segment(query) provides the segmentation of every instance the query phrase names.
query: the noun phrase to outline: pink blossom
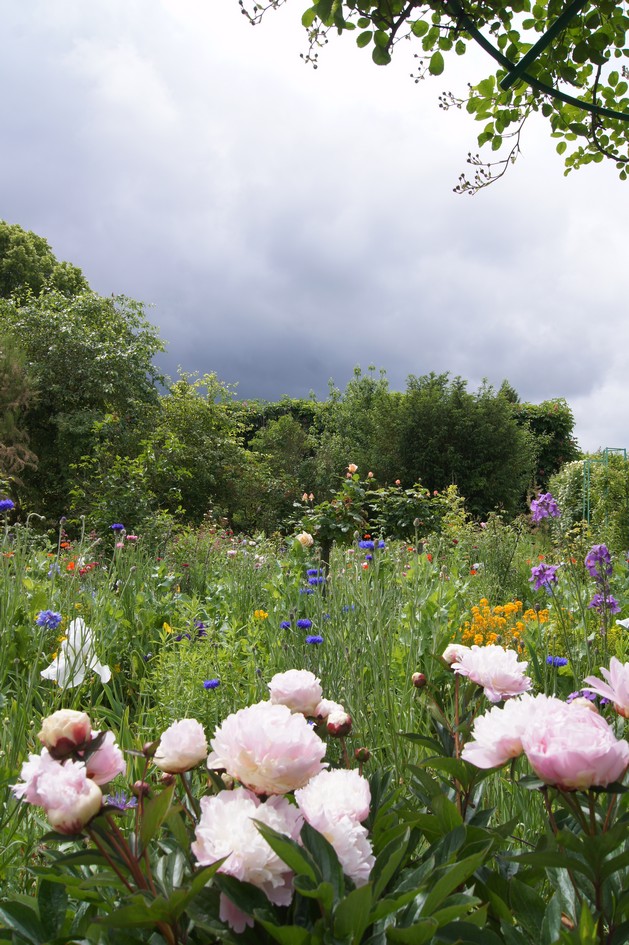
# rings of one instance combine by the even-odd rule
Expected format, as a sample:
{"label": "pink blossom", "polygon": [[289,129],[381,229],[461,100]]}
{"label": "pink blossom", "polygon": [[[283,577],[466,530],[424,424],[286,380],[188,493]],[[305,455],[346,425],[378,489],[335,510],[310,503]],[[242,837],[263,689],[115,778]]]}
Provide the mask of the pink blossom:
{"label": "pink blossom", "polygon": [[41,730],[38,735],[40,742],[54,754],[68,754],[78,746],[83,744],[91,738],[91,721],[86,713],[68,709],[63,709],[55,712],[43,720]]}
{"label": "pink blossom", "polygon": [[492,702],[497,702],[520,694],[530,689],[532,684],[531,679],[524,674],[529,662],[519,662],[517,653],[513,650],[507,650],[501,646],[493,644],[481,647],[474,645],[468,651],[461,654],[459,659],[452,663],[453,670],[458,674],[469,677],[475,683],[482,686],[488,699]]}
{"label": "pink blossom", "polygon": [[623,740],[617,740],[611,727],[600,715],[578,705],[566,705],[563,714],[541,712],[536,715],[535,724],[529,726],[522,737],[522,745],[531,766],[540,779],[547,784],[566,790],[586,790],[593,786],[603,787],[622,778],[629,764],[629,745]]}
{"label": "pink blossom", "polygon": [[560,711],[566,709],[566,704],[557,699],[543,695],[532,696],[525,692],[522,696],[508,700],[503,707],[495,706],[483,715],[476,718],[472,731],[473,740],[465,744],[462,753],[462,758],[480,768],[487,769],[503,765],[509,760],[523,754],[522,737],[530,724],[535,724],[535,720],[539,712]]}
{"label": "pink blossom", "polygon": [[275,704],[281,704],[286,706],[293,712],[301,713],[306,716],[315,716],[317,708],[322,699],[322,688],[319,680],[311,671],[292,669],[285,672],[274,675],[268,686],[270,693],[270,703]]}
{"label": "pink blossom", "polygon": [[92,817],[98,813],[102,805],[102,796],[99,786],[87,778],[85,763],[68,760],[62,763],[51,758],[48,751],[44,749],[38,763],[35,756],[30,756],[29,761],[23,765],[22,776],[26,782],[22,785],[15,785],[12,792],[18,797],[24,797],[27,801],[43,808],[51,826],[60,833],[69,834],[78,833]]}
{"label": "pink blossom", "polygon": [[[218,870],[254,885],[262,890],[270,901],[278,905],[289,905],[293,895],[292,872],[274,852],[256,827],[254,819],[296,840],[299,834],[303,820],[301,813],[283,797],[273,797],[262,803],[255,794],[243,788],[232,791],[222,791],[217,795],[201,798],[201,816],[195,832],[195,840],[190,847],[199,865],[208,865],[223,857],[228,857]],[[253,920],[235,906],[225,897],[221,897],[220,917],[237,932],[242,932],[246,925],[253,925]]]}
{"label": "pink blossom", "polygon": [[327,719],[332,712],[339,712],[344,713],[345,709],[341,704],[329,699],[322,699],[317,706],[314,713],[314,718],[320,721]]}
{"label": "pink blossom", "polygon": [[587,676],[584,681],[589,691],[605,698],[612,702],[617,713],[624,717],[629,719],[629,663],[622,663],[615,657],[611,657],[609,670],[601,666],[601,673],[605,677],[606,683],[594,676]]}
{"label": "pink blossom", "polygon": [[207,741],[202,725],[194,719],[185,719],[175,722],[163,733],[153,759],[157,767],[168,773],[181,773],[192,769],[203,760],[207,752]]}
{"label": "pink blossom", "polygon": [[[119,774],[124,774],[126,770],[126,764],[122,752],[116,743],[113,732],[107,731],[99,748],[86,758],[87,776],[98,785],[103,785],[108,783]],[[95,731],[92,736],[99,735]]]}
{"label": "pink blossom", "polygon": [[308,782],[306,786],[295,792],[295,798],[300,808],[310,823],[324,814],[331,817],[345,816],[356,822],[363,822],[369,814],[371,799],[369,782],[354,769],[336,769],[322,771]]}
{"label": "pink blossom", "polygon": [[212,751],[208,758],[208,767],[218,769],[225,769],[227,773],[255,792],[261,794],[283,794],[303,786],[324,768],[322,761],[326,747],[302,714],[292,714],[288,707],[267,702],[260,702],[228,716],[217,730],[211,742]]}

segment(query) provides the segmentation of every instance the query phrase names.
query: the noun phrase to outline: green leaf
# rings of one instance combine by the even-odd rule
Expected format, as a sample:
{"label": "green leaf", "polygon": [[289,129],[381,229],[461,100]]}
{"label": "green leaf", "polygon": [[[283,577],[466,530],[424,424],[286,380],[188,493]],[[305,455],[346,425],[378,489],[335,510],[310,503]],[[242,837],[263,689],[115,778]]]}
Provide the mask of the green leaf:
{"label": "green leaf", "polygon": [[432,54],[429,64],[429,72],[433,75],[439,75],[443,73],[445,65],[443,54],[438,50]]}
{"label": "green leaf", "polygon": [[316,9],[313,7],[304,12],[302,16],[301,21],[303,27],[307,28],[311,27],[315,20],[317,16]]}
{"label": "green leaf", "polygon": [[311,933],[306,929],[300,926],[292,925],[285,925],[279,926],[267,920],[259,918],[258,921],[276,941],[282,945],[308,945],[312,940]]}
{"label": "green leaf", "polygon": [[429,24],[425,21],[421,19],[413,21],[411,28],[412,32],[416,37],[420,38],[428,32],[429,28]]}
{"label": "green leaf", "polygon": [[369,44],[371,40],[373,35],[373,31],[368,30],[359,34],[356,39],[357,47],[362,48]]}
{"label": "green leaf", "polygon": [[373,892],[370,882],[351,891],[335,908],[333,917],[334,923],[334,931],[341,939],[350,938],[352,942],[360,942],[367,927],[370,923],[369,913],[371,909]]}
{"label": "green leaf", "polygon": [[514,914],[518,917],[518,921],[529,933],[535,940],[539,939],[546,909],[546,904],[534,888],[514,878],[509,885],[510,904]]}
{"label": "green leaf", "polygon": [[315,868],[312,859],[299,844],[278,832],[266,824],[259,821],[255,821],[258,830],[273,850],[288,867],[297,875],[305,875],[314,882],[316,878]]}
{"label": "green leaf", "polygon": [[374,899],[378,899],[384,891],[387,885],[403,860],[407,850],[411,831],[406,830],[403,835],[391,841],[382,849],[377,858],[371,876],[374,892]]}
{"label": "green leaf", "polygon": [[174,783],[165,788],[158,794],[144,803],[143,813],[140,831],[140,846],[143,851],[158,832],[163,822],[168,814],[174,790]]}
{"label": "green leaf", "polygon": [[374,46],[372,53],[372,59],[375,64],[380,65],[386,65],[390,63],[391,59],[391,55],[387,49],[379,46]]}
{"label": "green leaf", "polygon": [[430,891],[423,904],[421,910],[421,915],[430,915],[456,888],[464,883],[485,860],[490,848],[488,847],[476,854],[439,869],[441,874],[437,880],[432,883]]}
{"label": "green leaf", "polygon": [[0,902],[0,918],[9,929],[13,930],[33,945],[46,945],[49,939],[45,932],[37,914],[35,899],[32,908],[22,902],[6,901]]}
{"label": "green leaf", "polygon": [[40,880],[37,896],[38,910],[42,926],[50,939],[54,939],[59,934],[65,920],[68,899],[68,895],[65,887],[45,880]]}
{"label": "green leaf", "polygon": [[343,895],[345,887],[344,876],[336,853],[333,847],[324,836],[317,831],[306,822],[302,828],[300,836],[304,847],[311,855],[320,877],[324,882],[329,883],[334,891],[335,897],[339,897]]}
{"label": "green leaf", "polygon": [[407,928],[397,929],[389,927],[386,931],[387,941],[391,943],[400,943],[400,945],[424,945],[431,940],[438,927],[436,919],[426,918]]}

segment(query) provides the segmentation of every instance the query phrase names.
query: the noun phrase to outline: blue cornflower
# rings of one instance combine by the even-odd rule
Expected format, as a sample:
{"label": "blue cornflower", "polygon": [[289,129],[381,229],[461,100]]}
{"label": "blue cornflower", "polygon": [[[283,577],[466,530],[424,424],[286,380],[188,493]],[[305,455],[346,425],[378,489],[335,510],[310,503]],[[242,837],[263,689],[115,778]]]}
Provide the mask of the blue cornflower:
{"label": "blue cornflower", "polygon": [[299,589],[299,593],[303,595],[310,595],[314,593],[314,589],[311,587],[305,587]]}
{"label": "blue cornflower", "polygon": [[319,569],[314,568],[310,568],[306,572],[308,576],[315,576],[319,575]]}
{"label": "blue cornflower", "polygon": [[360,540],[358,543],[359,548],[363,549],[372,550],[375,548],[375,542],[372,540]]}
{"label": "blue cornflower", "polygon": [[373,555],[368,553],[368,554],[365,555],[365,559],[366,561],[370,561],[373,560]]}
{"label": "blue cornflower", "polygon": [[207,690],[212,690],[218,688],[220,684],[220,680],[218,678],[214,678],[209,680],[205,680],[203,683],[204,688]]}
{"label": "blue cornflower", "polygon": [[314,645],[323,643],[323,636],[319,635],[310,635],[306,637],[306,643],[309,644],[314,644]]}
{"label": "blue cornflower", "polygon": [[309,630],[312,626],[312,621],[306,617],[301,619],[297,620],[297,628],[303,630]]}
{"label": "blue cornflower", "polygon": [[568,659],[564,657],[548,655],[546,658],[546,663],[554,667],[560,667],[564,666],[568,664]]}
{"label": "blue cornflower", "polygon": [[122,531],[126,528],[125,527],[124,525],[120,523],[115,523],[111,525],[110,524],[110,529],[115,532]]}
{"label": "blue cornflower", "polygon": [[284,629],[284,630],[292,628],[291,627],[291,621],[289,620],[285,620],[280,623],[280,629]]}
{"label": "blue cornflower", "polygon": [[325,613],[322,615],[324,620],[329,620],[331,619],[331,615],[329,613]]}
{"label": "blue cornflower", "polygon": [[36,618],[35,622],[39,626],[49,630],[54,630],[58,628],[62,621],[62,616],[60,613],[49,610],[43,610],[45,611],[40,611]]}
{"label": "blue cornflower", "polygon": [[113,807],[121,811],[136,808],[138,803],[137,798],[133,797],[128,798],[126,794],[122,791],[118,791],[112,795],[108,794],[103,797],[103,803],[109,807]]}
{"label": "blue cornflower", "polygon": [[59,564],[55,561],[51,563],[51,564],[47,574],[47,578],[51,578],[56,574],[60,574],[61,570]]}
{"label": "blue cornflower", "polygon": [[320,585],[325,583],[325,578],[322,576],[313,576],[308,579],[308,583],[313,586]]}
{"label": "blue cornflower", "polygon": [[7,498],[0,500],[0,512],[6,512],[10,511],[15,508],[15,504],[11,499]]}

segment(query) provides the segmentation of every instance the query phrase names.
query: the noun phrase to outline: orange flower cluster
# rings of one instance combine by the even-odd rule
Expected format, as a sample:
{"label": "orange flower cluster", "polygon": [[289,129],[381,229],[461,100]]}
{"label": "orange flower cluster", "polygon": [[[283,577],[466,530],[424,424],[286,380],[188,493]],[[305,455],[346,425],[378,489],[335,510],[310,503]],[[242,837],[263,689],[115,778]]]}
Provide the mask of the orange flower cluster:
{"label": "orange flower cluster", "polygon": [[536,611],[532,609],[524,611],[522,601],[517,600],[491,607],[487,598],[481,598],[478,605],[471,607],[472,617],[461,626],[456,636],[463,644],[484,646],[491,644],[499,644],[506,647],[516,647],[520,652],[523,648],[522,638],[528,626],[538,621],[545,624],[550,616],[548,610]]}

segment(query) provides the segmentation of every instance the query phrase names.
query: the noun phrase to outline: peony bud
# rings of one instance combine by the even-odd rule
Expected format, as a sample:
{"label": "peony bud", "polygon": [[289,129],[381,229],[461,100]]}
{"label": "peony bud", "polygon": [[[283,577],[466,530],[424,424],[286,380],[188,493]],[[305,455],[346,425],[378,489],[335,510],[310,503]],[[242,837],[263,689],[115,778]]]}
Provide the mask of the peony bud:
{"label": "peony bud", "polygon": [[354,755],[356,760],[362,764],[370,760],[371,756],[369,749],[365,747],[361,747],[356,749],[355,750]]}
{"label": "peony bud", "polygon": [[136,780],[133,785],[131,789],[134,796],[138,798],[142,798],[147,796],[150,792],[150,785],[146,781],[140,780]]}
{"label": "peony bud", "polygon": [[333,737],[343,737],[349,734],[352,728],[352,720],[350,715],[346,712],[339,712],[335,711],[330,713],[327,718],[326,725],[326,729],[329,735]]}
{"label": "peony bud", "polygon": [[59,759],[68,755],[78,747],[83,745],[91,738],[91,721],[86,713],[68,709],[64,709],[54,713],[43,720],[42,728],[38,735],[39,740],[49,751],[54,758]]}
{"label": "peony bud", "polygon": [[307,502],[309,497],[308,498],[308,493],[304,492],[302,496],[302,502]]}
{"label": "peony bud", "polygon": [[424,688],[427,684],[427,678],[424,673],[418,672],[412,673],[412,683],[414,687],[419,689]]}

